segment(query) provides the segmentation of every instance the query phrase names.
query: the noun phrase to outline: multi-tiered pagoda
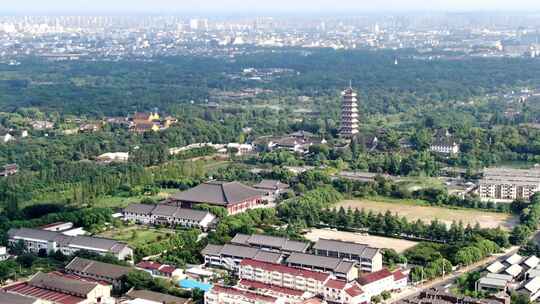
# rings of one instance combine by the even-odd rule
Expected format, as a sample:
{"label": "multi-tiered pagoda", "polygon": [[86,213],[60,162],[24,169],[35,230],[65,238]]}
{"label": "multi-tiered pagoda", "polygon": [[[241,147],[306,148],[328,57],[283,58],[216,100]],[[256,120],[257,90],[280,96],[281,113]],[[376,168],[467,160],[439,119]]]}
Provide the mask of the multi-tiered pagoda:
{"label": "multi-tiered pagoda", "polygon": [[357,93],[350,87],[342,92],[343,98],[342,105],[341,120],[341,124],[340,128],[339,135],[344,138],[351,138],[355,136],[359,131],[358,122],[358,114]]}

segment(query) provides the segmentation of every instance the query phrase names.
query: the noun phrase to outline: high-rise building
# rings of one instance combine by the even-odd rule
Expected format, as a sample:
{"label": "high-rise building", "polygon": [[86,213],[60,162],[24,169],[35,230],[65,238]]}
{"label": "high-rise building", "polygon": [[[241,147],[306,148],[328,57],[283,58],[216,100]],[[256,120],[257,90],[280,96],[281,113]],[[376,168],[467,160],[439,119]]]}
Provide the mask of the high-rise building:
{"label": "high-rise building", "polygon": [[358,121],[358,113],[357,94],[352,88],[352,85],[341,94],[343,95],[341,118],[341,125],[339,133],[340,136],[346,138],[351,138],[359,132]]}

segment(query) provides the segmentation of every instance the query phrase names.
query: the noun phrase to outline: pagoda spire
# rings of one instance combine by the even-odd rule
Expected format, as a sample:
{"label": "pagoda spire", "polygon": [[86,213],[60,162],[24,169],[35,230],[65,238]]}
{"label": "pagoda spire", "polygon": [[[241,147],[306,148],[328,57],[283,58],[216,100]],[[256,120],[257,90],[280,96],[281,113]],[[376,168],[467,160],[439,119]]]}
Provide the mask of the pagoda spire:
{"label": "pagoda spire", "polygon": [[353,90],[352,85],[352,81],[349,82],[349,88],[342,92],[341,119],[341,127],[340,125],[339,135],[344,138],[351,138],[355,136],[359,131],[359,123],[358,116],[359,118],[357,99],[357,93]]}

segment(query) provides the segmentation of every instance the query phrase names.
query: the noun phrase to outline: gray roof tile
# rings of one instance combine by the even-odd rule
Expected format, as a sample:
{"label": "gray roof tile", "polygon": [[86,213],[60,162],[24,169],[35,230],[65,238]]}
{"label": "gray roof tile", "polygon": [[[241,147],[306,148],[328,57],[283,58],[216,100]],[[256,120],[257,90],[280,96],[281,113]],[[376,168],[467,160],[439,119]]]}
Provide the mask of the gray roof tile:
{"label": "gray roof tile", "polygon": [[240,246],[231,244],[228,244],[224,245],[220,253],[223,255],[233,256],[237,257],[246,258],[252,258],[257,254],[258,250],[259,249],[244,246]]}
{"label": "gray roof tile", "polygon": [[158,216],[171,217],[184,220],[199,221],[203,220],[209,213],[208,211],[199,210],[183,208],[174,205],[164,204],[153,205],[139,204],[132,204],[124,209],[124,212],[133,213],[141,215],[147,215]]}
{"label": "gray roof tile", "polygon": [[259,183],[254,185],[253,187],[257,189],[272,190],[277,190],[286,189],[290,186],[277,180],[270,180],[266,179],[264,180],[263,180]]}
{"label": "gray roof tile", "polygon": [[160,293],[147,290],[131,290],[125,295],[132,299],[137,299],[137,298],[164,304],[184,304],[192,302],[190,299],[182,298]]}
{"label": "gray roof tile", "polygon": [[249,246],[256,246],[271,247],[279,249],[279,250],[295,252],[304,252],[309,248],[309,243],[307,242],[289,240],[289,239],[282,237],[272,236],[257,234],[249,235],[241,234],[237,234],[231,241],[231,243],[244,245]]}
{"label": "gray roof tile", "polygon": [[74,294],[80,297],[86,298],[89,293],[99,285],[95,283],[71,279],[52,274],[47,274],[39,272],[31,278],[28,282],[30,286],[56,291],[60,291],[64,293]]}
{"label": "gray roof tile", "polygon": [[349,254],[354,254],[362,257],[363,258],[370,259],[374,257],[379,251],[379,249],[367,246],[368,245],[358,243],[335,240],[324,239],[320,239],[314,244],[313,249],[318,250],[325,250],[339,252]]}
{"label": "gray roof tile", "polygon": [[123,266],[105,263],[82,258],[76,257],[65,267],[65,271],[72,272],[78,272],[98,276],[109,278],[116,280],[127,274],[131,271],[130,267]]}
{"label": "gray roof tile", "polygon": [[130,204],[130,205],[125,208],[124,208],[123,212],[139,214],[144,214],[148,215],[154,210],[156,206],[155,205],[145,204]]}
{"label": "gray roof tile", "polygon": [[313,267],[317,267],[330,269],[336,272],[345,273],[349,271],[355,264],[354,262],[345,261],[341,259],[330,257],[319,256],[310,254],[300,253],[292,253],[286,260],[287,263],[298,264]]}
{"label": "gray roof tile", "polygon": [[33,298],[13,293],[11,293],[0,290],[0,304],[33,304],[37,302],[37,300]]}
{"label": "gray roof tile", "polygon": [[257,198],[262,196],[264,192],[242,184],[238,182],[216,182],[207,182],[185,191],[173,195],[171,198],[175,200],[198,203],[205,203],[225,206],[230,204],[234,204]]}

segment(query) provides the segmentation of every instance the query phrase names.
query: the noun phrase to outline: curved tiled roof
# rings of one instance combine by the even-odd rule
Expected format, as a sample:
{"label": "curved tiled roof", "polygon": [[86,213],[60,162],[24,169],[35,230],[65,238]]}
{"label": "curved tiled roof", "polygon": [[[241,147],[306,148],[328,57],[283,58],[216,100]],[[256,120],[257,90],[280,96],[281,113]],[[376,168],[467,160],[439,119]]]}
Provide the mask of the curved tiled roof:
{"label": "curved tiled roof", "polygon": [[185,191],[173,195],[171,198],[178,201],[181,201],[197,203],[204,203],[227,206],[228,205],[240,203],[245,201],[262,197],[264,192],[255,189],[238,182],[207,182]]}

